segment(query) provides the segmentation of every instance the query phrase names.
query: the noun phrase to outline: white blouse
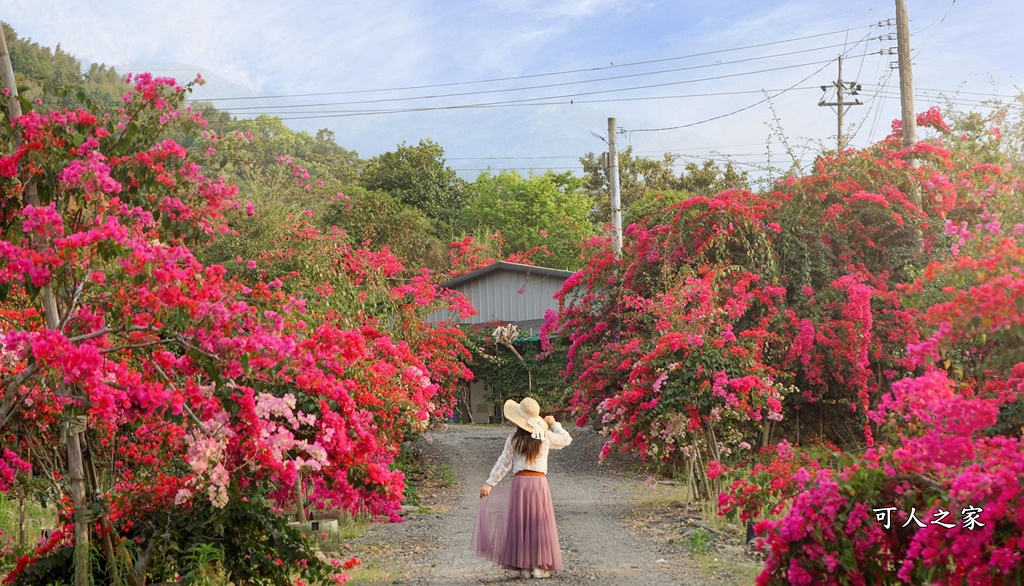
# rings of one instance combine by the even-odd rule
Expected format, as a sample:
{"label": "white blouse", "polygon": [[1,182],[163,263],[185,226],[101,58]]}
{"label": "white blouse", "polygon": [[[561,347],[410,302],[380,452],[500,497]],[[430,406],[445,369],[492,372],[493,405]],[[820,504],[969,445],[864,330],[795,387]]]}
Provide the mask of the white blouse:
{"label": "white blouse", "polygon": [[536,458],[530,462],[526,462],[525,457],[515,452],[512,443],[514,433],[507,438],[502,453],[495,464],[486,483],[494,487],[507,474],[511,471],[512,475],[523,470],[537,471],[546,474],[549,449],[560,449],[569,445],[573,439],[561,426],[557,421],[545,432],[539,452]]}

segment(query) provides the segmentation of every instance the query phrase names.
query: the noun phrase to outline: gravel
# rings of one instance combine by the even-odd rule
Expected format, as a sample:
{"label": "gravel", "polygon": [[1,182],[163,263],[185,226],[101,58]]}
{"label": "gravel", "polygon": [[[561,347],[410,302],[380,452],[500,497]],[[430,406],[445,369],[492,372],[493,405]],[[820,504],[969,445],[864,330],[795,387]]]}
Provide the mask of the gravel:
{"label": "gravel", "polygon": [[[641,475],[632,472],[627,459],[612,459],[598,466],[598,457],[604,438],[592,430],[568,427],[574,443],[562,450],[550,452],[548,473],[566,570],[546,581],[551,584],[692,585],[737,584],[736,574],[708,570],[681,545],[682,531],[673,518],[636,504],[642,495]],[[377,583],[420,585],[456,585],[521,583],[525,580],[484,560],[476,558],[470,548],[480,488],[501,451],[505,437],[512,431],[507,425],[451,425],[445,431],[429,433],[415,444],[428,477],[436,477],[436,471],[447,465],[454,471],[455,486],[420,489],[424,508],[407,510],[404,523],[375,523],[351,543],[351,554],[359,556],[367,567],[382,569]],[[722,537],[726,544],[712,546],[729,568],[729,556],[738,564],[751,563],[733,537]]]}

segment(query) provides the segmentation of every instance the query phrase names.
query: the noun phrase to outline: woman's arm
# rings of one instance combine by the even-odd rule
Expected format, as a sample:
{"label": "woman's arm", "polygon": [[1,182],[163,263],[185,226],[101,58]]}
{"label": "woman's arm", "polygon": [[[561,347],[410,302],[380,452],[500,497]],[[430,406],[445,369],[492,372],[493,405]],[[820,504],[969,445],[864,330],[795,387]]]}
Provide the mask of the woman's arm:
{"label": "woman's arm", "polygon": [[560,449],[570,445],[572,438],[551,415],[545,417],[545,421],[549,424],[549,429],[546,435],[549,445],[551,449]]}
{"label": "woman's arm", "polygon": [[[492,470],[489,477],[486,482],[486,485],[493,487],[510,471],[514,463],[514,457],[512,448],[511,435],[506,440],[503,450]],[[481,496],[486,496],[481,490]]]}

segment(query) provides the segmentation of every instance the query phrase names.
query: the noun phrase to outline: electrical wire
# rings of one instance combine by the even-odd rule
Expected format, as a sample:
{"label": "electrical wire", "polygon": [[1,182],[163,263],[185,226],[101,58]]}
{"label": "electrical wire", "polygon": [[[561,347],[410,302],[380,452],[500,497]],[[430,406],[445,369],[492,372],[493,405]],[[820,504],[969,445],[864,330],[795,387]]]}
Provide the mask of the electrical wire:
{"label": "electrical wire", "polygon": [[[764,90],[741,90],[722,92],[712,92],[668,95],[664,96],[649,96],[625,98],[611,98],[587,100],[573,99],[570,105],[614,103],[679,99],[728,96],[733,95],[762,94],[766,91],[783,91],[776,88]],[[345,113],[354,114],[377,113],[388,113],[392,110],[369,109],[353,110],[312,110],[308,112],[297,112],[293,111],[281,112],[271,110],[258,113],[269,115],[324,114],[338,114]],[[567,105],[564,101],[552,102],[540,102],[516,103],[516,99],[500,105],[505,106],[558,106]],[[820,86],[801,86],[790,91],[815,90]],[[486,107],[492,107],[490,103]]]}
{"label": "electrical wire", "polygon": [[688,59],[724,53],[771,46],[834,35],[841,33],[847,33],[851,30],[869,29],[879,25],[870,24],[850,29],[840,30],[737,47],[701,52],[680,56],[647,60],[621,64],[523,75],[477,80],[385,88],[326,92],[236,97],[212,98],[199,101],[208,102],[238,100],[277,99],[370,93],[427,89],[520,80],[623,68]]}
{"label": "electrical wire", "polygon": [[[564,102],[555,102],[545,103],[540,105],[572,105],[577,96],[588,96],[673,86],[732,78],[806,67],[822,64],[828,65],[833,60],[824,60],[752,71],[721,75],[702,78],[629,87],[532,98],[524,98],[483,103],[436,106],[358,111],[334,114],[326,114],[303,116],[282,116],[280,120],[293,120],[335,118],[358,116],[416,112],[487,108],[512,104],[520,104],[537,103],[547,100],[571,100],[568,104]],[[823,67],[806,79],[820,72]]]}
{"label": "electrical wire", "polygon": [[[958,90],[938,89],[923,88],[917,87],[914,92],[930,92],[942,94],[970,95],[983,96],[989,98],[1013,100],[1018,96],[989,93],[987,92],[974,92]],[[865,86],[877,86],[877,84],[862,84]]]}
{"label": "electrical wire", "polygon": [[690,123],[675,126],[667,127],[644,129],[637,129],[625,131],[629,133],[644,132],[653,132],[682,129],[695,126],[734,115],[753,108],[789,91],[799,85],[805,82],[825,69],[833,60],[829,60],[820,68],[803,79],[794,84],[788,88],[742,108],[727,113]]}
{"label": "electrical wire", "polygon": [[813,52],[844,46],[842,43],[829,46],[819,47],[769,55],[765,55],[730,61],[639,73],[599,78],[511,88],[505,88],[420,96],[410,96],[394,98],[380,98],[368,100],[360,100],[306,104],[292,104],[269,106],[227,107],[224,111],[235,112],[273,108],[283,109],[388,103],[495,94],[553,88],[627,79],[719,67]]}

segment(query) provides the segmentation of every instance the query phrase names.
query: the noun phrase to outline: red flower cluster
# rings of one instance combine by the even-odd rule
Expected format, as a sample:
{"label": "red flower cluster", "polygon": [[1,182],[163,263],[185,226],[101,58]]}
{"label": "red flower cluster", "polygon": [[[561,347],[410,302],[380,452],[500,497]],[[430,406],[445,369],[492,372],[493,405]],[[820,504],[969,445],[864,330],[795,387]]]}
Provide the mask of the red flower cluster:
{"label": "red flower cluster", "polygon": [[[740,191],[689,199],[630,227],[621,258],[615,258],[605,238],[591,241],[589,265],[564,283],[559,312],[548,315],[544,332],[558,332],[569,344],[568,376],[577,382],[573,402],[582,423],[598,418],[611,438],[606,448],[625,445],[681,469],[706,472],[709,483],[732,482],[719,498],[720,512],[749,520],[783,514],[783,518],[756,523],[769,557],[759,584],[917,583],[978,584],[1016,583],[1024,573],[1024,504],[1019,480],[1024,469],[1020,411],[1015,404],[1024,389],[1024,364],[1019,351],[1024,332],[1024,251],[1018,243],[1024,221],[1019,201],[1020,180],[968,147],[947,148],[943,141],[952,131],[934,108],[918,118],[941,136],[903,150],[897,135],[863,151],[853,150],[819,157],[811,174],[779,182],[773,192],[761,196]],[[782,443],[754,457],[752,446],[768,444],[773,419],[789,420],[788,433],[799,430],[800,409],[823,409],[832,404],[848,408],[828,412],[861,435],[842,438],[852,453]],[[894,524],[904,524],[911,510],[982,510],[981,525],[888,530],[871,518],[873,509],[895,507]]]}
{"label": "red flower cluster", "polygon": [[[104,495],[112,510],[106,519],[123,528],[150,511],[186,507],[202,498],[218,508],[277,482],[289,496],[300,471],[313,479],[315,502],[330,498],[333,506],[391,515],[398,509],[405,485],[402,473],[390,467],[402,440],[435,418],[451,415],[457,383],[472,376],[461,362],[467,355],[460,332],[448,324],[428,324],[425,316],[442,308],[462,315],[473,309],[460,297],[441,293],[426,274],[398,287],[392,280],[406,270],[393,255],[351,246],[338,234],[320,234],[298,221],[291,237],[316,243],[308,252],[334,266],[326,287],[361,292],[383,302],[383,316],[358,306],[334,304],[350,312],[325,311],[296,292],[286,293],[282,279],[232,278],[223,266],[203,266],[192,249],[227,230],[224,215],[237,207],[235,187],[201,172],[199,155],[161,137],[199,122],[196,113],[178,110],[184,91],[172,81],[142,74],[117,112],[100,117],[81,110],[26,115],[14,122],[22,147],[0,159],[2,215],[0,225],[10,237],[0,242],[0,310],[7,318],[2,340],[0,419],[56,445],[61,442],[57,419],[85,415],[97,457],[109,458],[115,468],[115,488]],[[26,446],[5,439],[0,468],[0,490],[7,491],[17,473],[29,469]],[[56,328],[43,327],[39,316],[57,307]],[[294,259],[295,253],[284,247],[269,257]],[[31,178],[37,192],[28,194],[19,176]],[[386,318],[391,332],[380,331],[379,318]]]}

